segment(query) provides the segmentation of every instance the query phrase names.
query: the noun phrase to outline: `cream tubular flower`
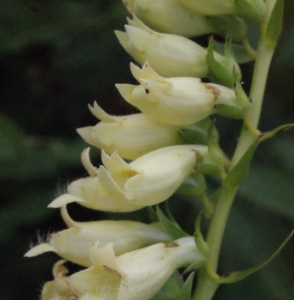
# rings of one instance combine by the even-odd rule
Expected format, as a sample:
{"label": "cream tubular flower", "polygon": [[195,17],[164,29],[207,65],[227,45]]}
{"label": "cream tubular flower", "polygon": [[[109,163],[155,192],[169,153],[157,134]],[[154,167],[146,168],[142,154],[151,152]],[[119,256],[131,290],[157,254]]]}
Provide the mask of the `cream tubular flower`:
{"label": "cream tubular flower", "polygon": [[[148,60],[154,69],[160,74],[167,77],[184,76],[200,77],[201,78],[206,77],[208,73],[206,62],[206,56],[207,50],[190,40],[184,37],[176,35],[159,33],[150,29],[135,16],[134,15],[133,20],[128,19],[129,25],[125,25],[126,32],[116,31],[116,35],[119,41],[126,51],[141,65],[147,60]],[[224,60],[224,57],[216,53],[215,54],[215,58],[221,61]]]}
{"label": "cream tubular flower", "polygon": [[66,271],[61,262],[57,263],[54,268],[54,272],[55,276],[54,281],[48,283],[44,286],[42,294],[42,300],[47,300],[51,299],[58,300],[68,299],[89,300],[102,300],[106,299],[117,300],[148,300],[158,292],[166,281],[176,269],[186,266],[196,261],[204,261],[203,257],[197,249],[193,237],[186,237],[174,241],[170,244],[160,243],[141,249],[126,253],[117,257],[114,256],[112,244],[101,247],[97,242],[90,250],[90,256],[93,266],[87,269],[66,277]]}
{"label": "cream tubular flower", "polygon": [[137,210],[147,206],[157,204],[166,200],[173,194],[183,181],[193,170],[200,161],[210,163],[207,146],[195,145],[179,145],[177,146],[171,146],[152,151],[129,163],[125,162],[115,151],[110,157],[102,150],[102,159],[104,166],[100,166],[98,170],[90,163],[88,149],[84,153],[84,164],[92,177],[77,180],[71,183],[68,188],[68,193],[59,197],[52,202],[48,207],[60,207],[71,202],[76,202],[89,208],[114,212],[124,212]]}
{"label": "cream tubular flower", "polygon": [[210,33],[214,31],[214,28],[211,24],[206,16],[193,12],[178,3],[178,0],[123,0],[124,4],[131,14],[134,14],[147,25],[156,30],[163,32],[190,37],[202,35]]}
{"label": "cream tubular flower", "polygon": [[178,2],[184,6],[192,11],[205,15],[224,15],[233,14],[236,12],[235,9],[235,0],[178,0]]}
{"label": "cream tubular flower", "polygon": [[69,261],[85,266],[91,266],[91,262],[89,258],[89,248],[97,241],[99,241],[99,245],[102,246],[113,242],[113,249],[116,256],[127,252],[148,246],[155,243],[171,240],[170,236],[163,230],[159,223],[145,224],[140,222],[130,221],[116,221],[112,220],[87,222],[77,222],[71,219],[67,211],[65,206],[61,208],[61,212],[63,219],[69,228],[65,230],[55,233],[49,235],[47,243],[40,244],[33,248],[24,255],[28,257],[36,256],[45,252],[52,251]]}
{"label": "cream tubular flower", "polygon": [[[99,172],[100,174],[99,178],[97,174],[99,170],[91,164],[89,157],[89,147],[82,152],[82,162],[90,177],[83,178],[73,181],[67,188],[67,193],[64,194],[58,197],[49,204],[48,207],[53,208],[58,208],[70,203],[75,202],[79,203],[81,205],[91,209],[113,212],[131,212],[142,208],[143,207],[127,202],[122,192],[118,187],[114,186],[112,180],[104,173]],[[111,189],[107,188],[112,185]]]}
{"label": "cream tubular flower", "polygon": [[223,86],[214,84],[203,84],[199,78],[185,77],[165,78],[156,73],[151,67],[147,61],[141,69],[133,64],[131,64],[131,70],[134,77],[139,81],[140,85],[118,84],[116,86],[125,100],[139,109],[145,114],[159,122],[171,125],[181,126],[185,126],[193,124],[207,117],[211,114],[215,112],[214,108],[218,105],[230,105],[235,106],[235,94],[233,90]]}
{"label": "cream tubular flower", "polygon": [[200,159],[209,160],[208,155],[208,147],[199,145],[181,145],[179,146],[172,146],[159,149],[151,152],[128,164],[120,158],[116,152],[110,156],[102,152],[102,160],[105,167],[101,166],[97,175],[99,178],[101,173],[109,178],[109,184],[112,180],[112,185],[108,185],[109,191],[116,188],[120,189],[127,202],[134,205],[145,206],[155,205],[168,199],[182,183],[187,176],[192,173],[199,160]]}
{"label": "cream tubular flower", "polygon": [[165,125],[154,120],[143,114],[136,114],[125,116],[111,116],[101,109],[95,101],[94,107],[89,106],[90,109],[94,116],[95,116],[102,121],[93,127],[86,127],[77,129],[77,131],[86,142],[103,150],[107,153],[112,153],[116,150],[122,158],[133,160],[151,151],[167,146],[180,144],[181,140],[179,136],[179,128],[174,126]]}

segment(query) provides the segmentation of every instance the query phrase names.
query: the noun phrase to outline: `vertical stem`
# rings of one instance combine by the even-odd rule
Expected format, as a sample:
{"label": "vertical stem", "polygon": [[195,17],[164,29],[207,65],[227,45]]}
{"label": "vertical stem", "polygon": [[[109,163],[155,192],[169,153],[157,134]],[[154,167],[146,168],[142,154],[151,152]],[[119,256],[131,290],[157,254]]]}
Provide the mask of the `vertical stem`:
{"label": "vertical stem", "polygon": [[[260,35],[251,88],[249,96],[251,101],[251,104],[247,113],[247,119],[254,127],[258,126],[268,73],[274,50],[269,48],[264,41],[265,37],[265,29],[272,9],[276,0],[266,0],[267,14],[265,19],[265,23],[261,25]],[[227,221],[238,187],[232,188],[223,186],[221,189],[212,219],[210,225],[207,236],[207,243],[210,249],[208,261],[215,273],[217,269],[221,245]],[[198,281],[193,300],[211,300],[219,285],[209,275],[205,266],[202,266],[199,271]],[[246,125],[243,125],[239,141],[232,159],[231,168],[235,166],[252,143],[255,137],[247,128]]]}

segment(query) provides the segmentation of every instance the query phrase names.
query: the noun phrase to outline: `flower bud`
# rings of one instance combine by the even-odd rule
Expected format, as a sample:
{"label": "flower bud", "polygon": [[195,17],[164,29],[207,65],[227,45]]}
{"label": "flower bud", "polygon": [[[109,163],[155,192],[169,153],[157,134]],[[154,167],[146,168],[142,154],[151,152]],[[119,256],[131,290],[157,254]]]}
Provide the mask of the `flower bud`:
{"label": "flower bud", "polygon": [[214,27],[210,23],[207,17],[201,14],[195,13],[179,4],[177,0],[127,0],[123,1],[130,13],[134,14],[148,26],[159,31],[189,37],[198,36],[210,33],[214,31]]}
{"label": "flower bud", "polygon": [[93,127],[86,127],[77,129],[78,132],[86,142],[103,150],[107,153],[112,153],[116,150],[119,155],[125,159],[135,159],[144,154],[162,147],[173,145],[180,144],[181,140],[179,136],[179,128],[174,126],[165,125],[154,120],[143,114],[137,114],[125,116],[112,116],[103,111],[95,102],[93,107],[89,107],[94,116],[95,116],[102,121]]}
{"label": "flower bud", "polygon": [[[102,150],[102,159],[104,166],[100,166],[96,171],[96,176],[80,179],[71,183],[68,188],[68,193],[59,197],[52,202],[48,207],[59,207],[71,202],[76,202],[87,207],[94,209],[116,212],[122,212],[138,210],[146,206],[157,204],[164,201],[169,198],[199,163],[208,164],[212,163],[208,155],[208,150],[207,146],[195,145],[181,145],[177,146],[170,146],[156,150],[144,155],[128,164],[115,152],[110,157]],[[87,166],[86,169],[95,170],[94,166]],[[84,152],[86,156],[89,152]],[[89,161],[88,158],[83,161]]]}
{"label": "flower bud", "polygon": [[177,1],[185,7],[195,12],[205,15],[223,15],[234,14],[235,12],[235,0],[179,0]]}
{"label": "flower bud", "polygon": [[54,281],[47,283],[44,287],[42,293],[42,300],[57,299],[57,300],[70,299],[87,299],[138,300],[149,300],[157,293],[172,274],[177,268],[184,267],[196,261],[203,262],[204,258],[197,249],[193,237],[186,237],[174,241],[172,244],[159,243],[145,248],[126,253],[115,258],[112,243],[102,247],[98,242],[90,248],[90,256],[93,266],[69,276],[65,276],[67,269],[62,265],[63,261],[57,263],[54,267]]}
{"label": "flower bud", "polygon": [[[205,49],[187,38],[181,36],[169,34],[162,34],[152,30],[144,24],[134,15],[133,20],[128,20],[129,25],[125,25],[126,32],[117,31],[115,32],[119,41],[124,48],[139,64],[143,64],[147,59],[154,69],[160,74],[167,77],[179,76],[206,77],[208,73],[208,71],[205,59],[206,53],[206,49]],[[224,59],[220,54],[214,53],[218,60]]]}
{"label": "flower bud", "polygon": [[60,256],[72,262],[85,266],[91,266],[91,262],[89,258],[89,248],[97,241],[99,241],[99,245],[103,246],[112,242],[115,255],[118,255],[147,246],[158,242],[169,241],[170,239],[169,235],[162,229],[159,223],[148,224],[132,221],[118,221],[110,220],[106,221],[84,222],[77,222],[71,219],[67,211],[65,206],[61,208],[61,211],[63,219],[69,228],[65,230],[55,233],[49,235],[48,239],[48,243],[42,243],[33,248],[24,255],[30,257],[49,251],[55,252]]}
{"label": "flower bud", "polygon": [[218,106],[227,107],[240,108],[235,101],[235,95],[232,89],[219,85],[202,83],[199,78],[185,77],[165,78],[156,73],[151,67],[147,61],[141,69],[133,64],[131,64],[131,70],[134,77],[141,83],[138,86],[125,84],[120,84],[116,85],[119,91],[126,101],[138,108],[145,114],[159,122],[171,125],[182,126],[190,125],[202,120],[212,114]]}

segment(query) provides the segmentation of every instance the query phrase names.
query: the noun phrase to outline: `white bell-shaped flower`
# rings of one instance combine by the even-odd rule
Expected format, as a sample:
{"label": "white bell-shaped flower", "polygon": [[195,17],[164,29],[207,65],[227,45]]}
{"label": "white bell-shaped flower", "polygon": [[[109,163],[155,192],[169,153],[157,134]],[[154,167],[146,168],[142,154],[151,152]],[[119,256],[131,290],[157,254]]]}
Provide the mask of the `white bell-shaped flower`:
{"label": "white bell-shaped flower", "polygon": [[113,220],[86,222],[77,222],[72,220],[65,207],[60,208],[63,219],[69,228],[49,235],[47,243],[42,243],[34,247],[25,254],[26,257],[36,256],[45,252],[52,251],[69,261],[85,266],[91,266],[91,262],[89,258],[89,248],[98,240],[101,247],[112,242],[115,256],[159,242],[171,240],[170,236],[164,231],[159,223],[146,224],[134,221],[117,221]]}
{"label": "white bell-shaped flower", "polygon": [[94,116],[95,116],[102,121],[95,126],[86,127],[77,129],[78,132],[86,142],[103,150],[107,153],[112,153],[116,150],[120,156],[125,159],[135,159],[151,151],[167,146],[181,144],[181,140],[179,136],[180,127],[171,126],[160,123],[150,118],[144,114],[136,114],[124,116],[111,116],[101,109],[95,101],[94,107],[89,106],[90,109]]}
{"label": "white bell-shaped flower", "polygon": [[[128,19],[129,25],[125,26],[126,32],[117,31],[115,32],[119,41],[124,48],[136,61],[142,65],[147,59],[153,68],[160,74],[167,77],[184,76],[198,77],[200,78],[207,77],[208,71],[206,63],[206,49],[187,38],[177,35],[160,33],[152,30],[143,23],[134,15],[133,20]],[[216,53],[215,54],[215,58],[220,61],[225,61],[224,57]]]}
{"label": "white bell-shaped flower", "polygon": [[83,152],[83,162],[91,177],[89,177],[72,182],[68,187],[68,193],[60,196],[51,203],[48,207],[60,207],[71,202],[76,202],[87,207],[94,209],[116,212],[122,212],[138,210],[146,206],[157,204],[166,200],[171,196],[182,183],[185,178],[192,172],[199,162],[204,163],[211,163],[207,146],[197,145],[180,145],[166,147],[150,152],[129,163],[125,162],[115,151],[110,157],[102,150],[102,159],[104,166],[100,166],[98,170],[90,162],[88,150]]}
{"label": "white bell-shaped flower", "polygon": [[130,13],[134,14],[148,26],[159,31],[189,37],[198,36],[210,33],[214,31],[214,28],[211,24],[206,16],[192,11],[178,3],[178,0],[124,0],[123,2]]}
{"label": "white bell-shaped flower", "polygon": [[234,91],[231,89],[220,85],[204,83],[198,78],[188,77],[182,77],[166,78],[161,76],[152,68],[147,61],[141,69],[133,64],[131,64],[131,70],[134,77],[139,81],[140,85],[118,84],[116,86],[123,97],[126,101],[138,108],[145,114],[159,122],[171,125],[184,126],[190,125],[204,119],[215,112],[215,108],[219,105],[224,106],[224,105],[238,107],[238,105],[235,101],[236,97]]}

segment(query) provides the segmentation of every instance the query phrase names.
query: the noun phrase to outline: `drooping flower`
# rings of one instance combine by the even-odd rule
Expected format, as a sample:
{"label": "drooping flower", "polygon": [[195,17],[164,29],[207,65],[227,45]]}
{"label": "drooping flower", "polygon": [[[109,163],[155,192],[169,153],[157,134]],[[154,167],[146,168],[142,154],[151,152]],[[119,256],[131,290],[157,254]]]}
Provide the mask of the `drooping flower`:
{"label": "drooping flower", "polygon": [[135,15],[147,25],[159,31],[189,37],[197,36],[210,33],[214,31],[214,28],[211,24],[206,16],[191,11],[178,3],[178,0],[123,0],[123,2],[130,13]]}
{"label": "drooping flower", "polygon": [[229,88],[220,85],[208,83],[203,83],[199,78],[187,77],[182,77],[166,78],[161,76],[155,72],[147,61],[141,69],[133,64],[131,64],[131,70],[134,77],[139,81],[140,85],[118,84],[116,86],[123,97],[126,101],[138,108],[145,114],[159,122],[171,125],[181,126],[185,126],[193,124],[208,117],[210,114],[215,113],[218,106],[226,107],[231,107],[242,110],[241,106],[235,101],[236,96],[233,90]]}
{"label": "drooping flower", "polygon": [[261,22],[265,14],[265,4],[264,0],[177,0],[180,4],[194,12],[212,16],[218,15],[227,15],[236,14],[243,18],[247,21],[257,24]]}
{"label": "drooping flower", "polygon": [[197,249],[193,237],[186,237],[176,240],[170,244],[160,243],[141,249],[129,252],[115,258],[112,243],[102,247],[97,243],[91,247],[89,255],[93,266],[69,276],[65,276],[67,271],[63,265],[63,261],[57,263],[54,268],[53,272],[55,276],[54,280],[45,284],[42,294],[42,300],[47,300],[51,299],[58,300],[69,299],[86,300],[102,300],[106,299],[117,300],[147,300],[156,294],[175,270],[196,261],[200,262],[205,260]]}
{"label": "drooping flower", "polygon": [[87,207],[94,209],[116,212],[123,212],[137,210],[147,206],[154,205],[164,201],[170,197],[198,164],[202,164],[211,163],[207,146],[197,145],[180,145],[166,147],[150,152],[129,163],[125,162],[115,151],[110,157],[102,150],[102,157],[103,165],[97,169],[90,162],[88,150],[83,152],[83,162],[91,177],[80,179],[71,183],[68,187],[68,192],[54,200],[48,207],[60,207],[71,202],[77,202]]}
{"label": "drooping flower", "polygon": [[112,153],[116,150],[120,156],[125,159],[135,159],[149,152],[159,148],[172,145],[181,144],[181,140],[179,136],[179,127],[171,126],[157,122],[144,114],[136,114],[125,116],[111,116],[101,109],[95,101],[94,107],[89,106],[90,109],[94,116],[95,116],[102,121],[95,126],[86,127],[77,129],[78,132],[86,142],[103,150],[107,153]]}
{"label": "drooping flower", "polygon": [[247,34],[247,27],[244,21],[236,15],[229,15],[213,16],[196,12],[180,4],[178,0],[123,0],[126,7],[131,14],[135,14],[138,18],[148,26],[153,29],[163,33],[169,33],[186,37],[193,37],[211,33],[218,34],[224,37],[231,34],[233,41],[242,42]]}
{"label": "drooping flower", "polygon": [[[116,36],[123,47],[141,66],[147,59],[151,65],[160,75],[168,77],[183,76],[189,76],[202,78],[208,76],[208,69],[206,63],[206,56],[207,52],[204,48],[187,38],[177,35],[160,33],[153,30],[148,27],[135,16],[133,16],[133,20],[128,19],[129,25],[125,26],[126,32],[116,31]],[[225,61],[224,57],[219,54],[215,53],[216,60]]]}
{"label": "drooping flower", "polygon": [[85,266],[91,266],[91,262],[89,258],[89,251],[91,246],[98,241],[101,247],[113,242],[113,251],[116,256],[127,252],[148,246],[155,243],[171,240],[170,236],[163,230],[159,223],[145,224],[140,222],[130,221],[117,221],[113,220],[86,222],[77,222],[71,219],[65,206],[61,208],[61,212],[63,219],[69,228],[49,235],[47,243],[40,244],[28,251],[24,256],[29,257],[35,256],[45,252],[52,251],[69,261]]}

